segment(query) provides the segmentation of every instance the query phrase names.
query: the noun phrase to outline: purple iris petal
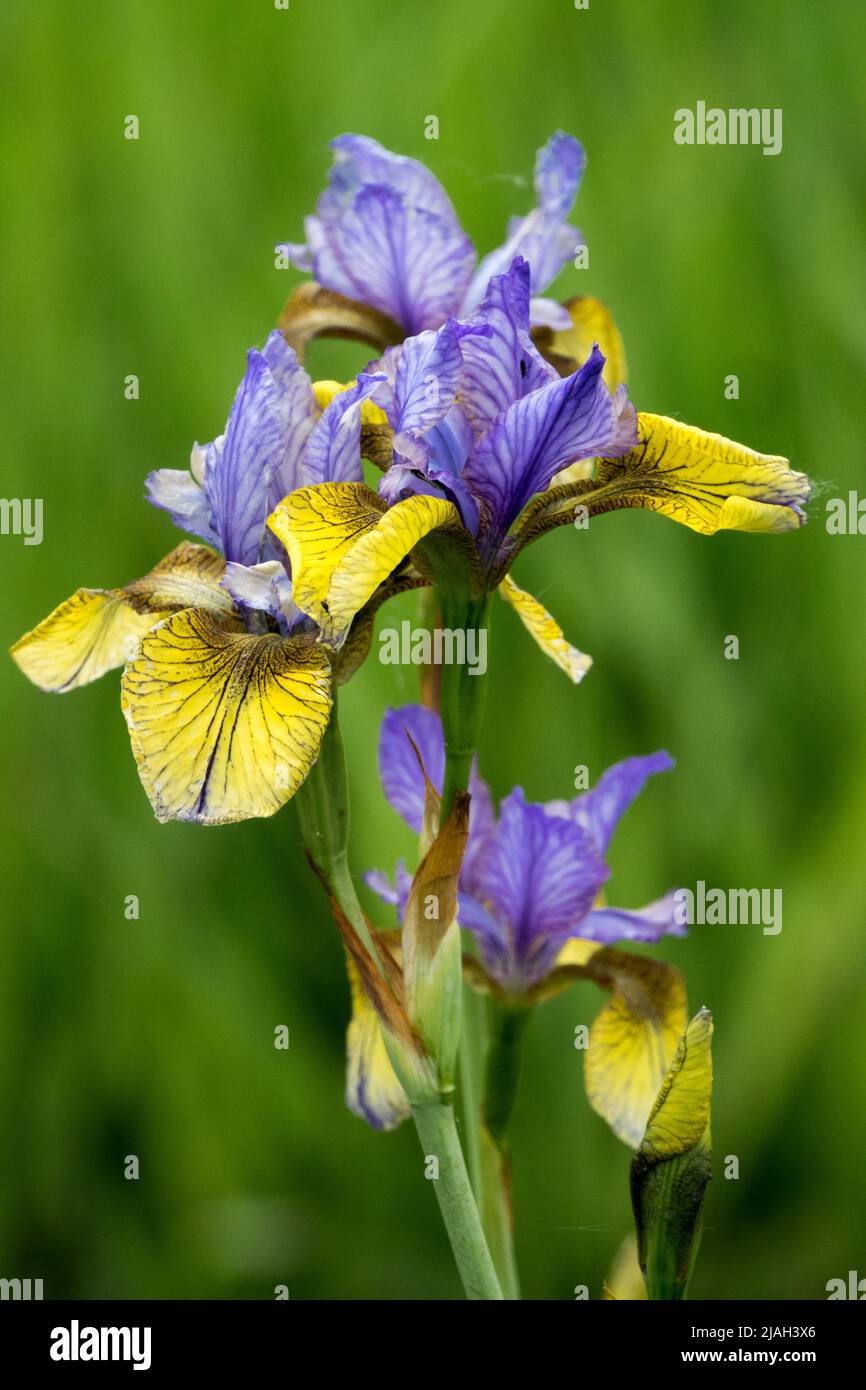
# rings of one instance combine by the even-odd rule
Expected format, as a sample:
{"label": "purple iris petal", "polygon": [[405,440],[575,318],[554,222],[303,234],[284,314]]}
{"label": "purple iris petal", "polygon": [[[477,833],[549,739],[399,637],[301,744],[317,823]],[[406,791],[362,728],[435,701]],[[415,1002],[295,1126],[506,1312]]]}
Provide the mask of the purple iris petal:
{"label": "purple iris petal", "polygon": [[372,138],[349,133],[339,136],[330,142],[335,157],[329,178],[329,187],[321,196],[317,210],[320,217],[336,217],[359,189],[366,184],[388,185],[402,195],[410,206],[422,208],[444,217],[455,217],[454,209],[445,191],[433,173],[422,163],[410,157],[394,154]]}
{"label": "purple iris petal", "polygon": [[479,526],[479,508],[472,493],[460,475],[473,438],[464,410],[454,402],[465,381],[463,351],[474,339],[487,339],[492,331],[487,323],[460,324],[451,318],[441,329],[418,334],[386,354],[382,364],[387,381],[385,387],[377,393],[377,400],[384,405],[395,433],[393,440],[394,463],[380,483],[379,493],[390,505],[412,495],[444,496],[457,506],[462,522],[474,536]]}
{"label": "purple iris petal", "polygon": [[493,916],[476,898],[461,891],[458,895],[458,923],[461,928],[470,932],[475,939],[488,971],[494,978],[504,980],[510,975],[511,944],[507,927]]}
{"label": "purple iris petal", "polygon": [[456,220],[408,203],[402,194],[387,185],[365,184],[356,194],[351,204],[334,220],[307,219],[307,233],[316,279],[328,288],[375,307],[401,325],[408,336],[441,325],[460,303],[474,264],[475,252]]}
{"label": "purple iris petal", "polygon": [[460,404],[453,404],[443,419],[426,433],[425,440],[430,456],[442,467],[461,475],[468,455],[474,443],[473,431]]}
{"label": "purple iris petal", "polygon": [[238,605],[265,612],[275,619],[283,632],[288,633],[302,616],[292,599],[292,585],[282,564],[275,559],[249,567],[233,562],[227,563],[225,573],[221,582]]}
{"label": "purple iris petal", "polygon": [[[417,460],[417,464],[396,461],[388,470],[379,484],[379,493],[389,505],[414,495],[443,496],[454,504],[466,529],[474,536],[478,533],[480,518],[478,503],[462,477],[447,467],[441,467],[428,456],[425,442],[409,439],[403,444]],[[402,437],[395,436],[395,447]]]}
{"label": "purple iris petal", "polygon": [[533,297],[530,301],[530,323],[532,327],[546,327],[554,331],[567,331],[574,326],[567,310],[555,300],[542,297]]}
{"label": "purple iris petal", "polygon": [[279,330],[274,330],[265,342],[262,352],[270,370],[276,390],[276,401],[282,425],[284,448],[280,461],[272,476],[268,510],[273,509],[286,495],[303,485],[302,461],[309,436],[319,414],[310,378],[299,362],[294,351],[286,342]]}
{"label": "purple iris petal", "polygon": [[461,345],[465,365],[460,386],[460,404],[476,435],[482,434],[499,414],[521,398],[559,378],[555,370],[545,362],[531,341],[529,330],[529,297],[530,275],[528,263],[517,257],[506,273],[495,277],[490,281],[485,299],[474,314],[471,322],[485,325],[489,331],[487,335],[467,336]]}
{"label": "purple iris petal", "polygon": [[394,885],[384,871],[374,870],[368,871],[364,876],[364,882],[386,904],[396,907],[398,919],[402,924],[413,878],[407,870],[404,860],[399,859],[395,867]]}
{"label": "purple iris petal", "polygon": [[671,892],[643,909],[631,910],[605,907],[593,910],[579,923],[572,935],[607,945],[624,940],[647,943],[654,943],[666,934],[678,936],[688,935],[685,926],[677,922],[677,893]]}
{"label": "purple iris petal", "polygon": [[568,464],[599,455],[615,458],[637,444],[636,412],[625,396],[612,396],[601,376],[605,359],[596,345],[587,361],[571,377],[553,380],[503,411],[480,441],[467,462],[464,475],[474,494],[489,504],[489,547],[504,534],[532,496],[547,486],[554,475]]}
{"label": "purple iris petal", "polygon": [[347,134],[331,142],[335,155],[328,187],[320,198],[315,216],[306,219],[307,246],[285,246],[297,267],[312,271],[323,286],[374,306],[400,323],[408,334],[439,326],[461,303],[474,266],[475,252],[458,223],[452,204],[436,178],[421,162],[394,154],[370,138]]}
{"label": "purple iris petal", "polygon": [[233,403],[221,449],[210,451],[206,460],[204,482],[211,502],[216,530],[219,534],[226,560],[253,566],[261,557],[265,526],[274,482],[282,470],[287,452],[286,429],[281,401],[283,377],[275,377],[267,357],[255,349],[248,352],[246,371]]}
{"label": "purple iris petal", "polygon": [[210,544],[220,546],[220,540],[212,523],[211,505],[206,492],[186,470],[160,469],[151,472],[146,479],[147,499],[155,506],[167,512],[173,521],[180,529],[200,537]]}
{"label": "purple iris petal", "polygon": [[613,765],[605,771],[595,787],[567,803],[561,803],[565,814],[588,833],[600,854],[605,854],[618,821],[644,788],[649,777],[671,769],[675,764],[667,752],[661,750],[648,755],[628,758]]}
{"label": "purple iris petal", "polygon": [[378,751],[380,775],[385,794],[391,806],[416,833],[420,833],[423,821],[425,784],[418,758],[412,746],[414,742],[427,775],[437,792],[441,792],[445,763],[444,744],[440,719],[434,711],[421,705],[414,704],[387,710],[381,725]]}
{"label": "purple iris petal", "polygon": [[[428,777],[436,791],[441,795],[445,764],[444,740],[439,714],[417,703],[387,710],[381,723],[378,751],[380,776],[385,794],[391,806],[416,833],[420,833],[423,821],[425,789],[424,778],[412,742],[417,749]],[[473,765],[470,775],[470,841],[464,865],[465,870],[476,843],[495,821],[489,789]]]}
{"label": "purple iris petal", "polygon": [[388,408],[389,421],[395,432],[416,435],[422,434],[443,419],[454,402],[460,382],[463,363],[459,325],[451,319],[437,331],[429,330],[408,339],[394,351],[394,369],[391,401]]}
{"label": "purple iris petal", "polygon": [[462,310],[464,314],[484,299],[490,278],[506,270],[516,255],[524,256],[531,268],[531,286],[534,294],[542,293],[567,261],[572,259],[581,241],[580,233],[565,222],[577,192],[585,165],[585,154],[579,141],[563,132],[556,132],[536,155],[535,182],[538,205],[527,217],[511,219],[506,243],[483,259],[472,279]]}
{"label": "purple iris petal", "polygon": [[520,788],[516,788],[500,806],[500,818],[495,830],[487,835],[475,869],[476,891],[492,916],[509,927],[513,955],[511,983],[523,986],[543,976],[551,966],[561,943],[590,909],[610,871],[583,830],[568,819],[547,815],[541,805],[527,803]]}
{"label": "purple iris petal", "polygon": [[310,485],[325,482],[363,482],[360,448],[360,426],[361,404],[378,390],[385,378],[381,373],[360,374],[354,386],[335,395],[310,433],[303,459],[303,480]]}

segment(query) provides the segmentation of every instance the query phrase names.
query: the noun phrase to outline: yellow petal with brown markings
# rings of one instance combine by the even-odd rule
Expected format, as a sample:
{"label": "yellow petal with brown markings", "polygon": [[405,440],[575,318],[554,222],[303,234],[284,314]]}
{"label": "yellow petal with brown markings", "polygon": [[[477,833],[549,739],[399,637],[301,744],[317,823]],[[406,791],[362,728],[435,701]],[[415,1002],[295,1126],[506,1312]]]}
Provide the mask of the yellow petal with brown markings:
{"label": "yellow petal with brown markings", "polygon": [[223,558],[206,546],[183,541],[147,575],[120,589],[80,589],[12,647],[11,655],[28,678],[45,691],[62,693],[89,683],[134,656],[142,636],[161,618],[174,610],[190,606],[202,606],[229,615],[234,611],[230,597],[219,583],[225,568]]}
{"label": "yellow petal with brown markings", "polygon": [[669,418],[645,413],[638,414],[639,444],[622,458],[600,460],[597,469],[597,487],[580,498],[591,514],[622,507],[637,507],[655,510],[707,536],[723,529],[772,532],[796,529],[803,521],[802,509],[811,494],[808,477],[791,469],[785,457],[765,455],[717,434],[710,433]]}
{"label": "yellow petal with brown markings", "polygon": [[687,1020],[686,990],[682,975],[667,963],[623,952],[604,949],[591,957],[586,972],[613,991],[591,1026],[588,1046],[584,1058],[585,1084],[589,1103],[608,1123],[617,1136],[632,1147],[640,1145],[648,1117],[677,1048]]}
{"label": "yellow petal with brown markings", "polygon": [[269,527],[285,547],[291,562],[294,601],[300,609],[311,617],[324,629],[329,621],[325,604],[335,568],[362,535],[375,528],[385,509],[383,500],[362,483],[325,483],[293,491],[277,506],[267,521]]}
{"label": "yellow petal with brown markings", "polygon": [[159,821],[174,819],[217,825],[273,814],[294,795],[315,762],[332,707],[330,663],[323,650],[272,634],[252,635],[228,630],[204,610],[188,609],[169,618],[144,637],[138,657],[126,667],[122,682],[122,702],[141,779]]}
{"label": "yellow petal with brown markings", "polygon": [[591,1025],[588,1046],[584,1054],[584,1077],[588,1100],[620,1139],[635,1149],[642,1141],[649,1115],[673,1060],[688,1018],[684,978],[675,967],[658,960],[575,938],[565,943],[552,973],[530,994],[531,1003],[553,996],[576,980],[591,980],[612,994]]}
{"label": "yellow petal with brown markings", "polygon": [[376,525],[364,534],[349,548],[333,571],[327,599],[328,624],[323,630],[324,639],[336,646],[341,645],[355,616],[373,595],[380,584],[390,577],[408,557],[416,545],[432,532],[441,528],[452,528],[463,533],[457,508],[444,498],[418,495],[409,497],[386,510]]}
{"label": "yellow petal with brown markings", "polygon": [[291,560],[294,601],[319,624],[324,642],[335,647],[342,646],[353,620],[383,581],[393,574],[421,539],[439,527],[453,526],[462,531],[456,507],[441,497],[412,496],[388,508],[379,496],[360,483],[327,483],[298,490],[285,498],[268,519],[268,525],[285,546]]}
{"label": "yellow petal with brown markings", "polygon": [[137,611],[128,603],[122,590],[79,589],[11,648],[11,655],[25,675],[44,691],[63,693],[94,681],[107,671],[123,664],[137,649],[140,639],[158,619],[159,614]]}

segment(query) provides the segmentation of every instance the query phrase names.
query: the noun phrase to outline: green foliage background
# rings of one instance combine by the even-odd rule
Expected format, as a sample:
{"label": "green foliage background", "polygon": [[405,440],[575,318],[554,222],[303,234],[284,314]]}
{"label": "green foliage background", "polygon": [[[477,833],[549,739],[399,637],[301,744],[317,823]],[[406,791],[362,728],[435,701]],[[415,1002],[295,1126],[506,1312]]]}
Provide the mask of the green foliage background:
{"label": "green foliage background", "polygon": [[[2,494],[45,498],[45,543],[0,538],[7,645],[80,584],[115,585],[143,573],[179,539],[167,518],[142,502],[142,479],[152,466],[184,466],[191,442],[221,431],[249,344],[263,340],[296,276],[273,268],[272,244],[297,237],[326,175],[328,138],[348,128],[430,162],[481,249],[500,242],[507,217],[530,206],[533,152],[558,125],[581,136],[590,158],[576,217],[590,245],[591,269],[564,273],[558,291],[597,293],[612,306],[625,338],[635,402],[785,455],[827,485],[804,532],[782,538],[724,535],[709,541],[647,512],[610,515],[580,534],[561,530],[520,559],[516,579],[544,599],[597,664],[579,691],[539,655],[503,604],[497,605],[483,769],[500,796],[518,782],[535,799],[569,795],[574,768],[667,746],[679,763],[631,812],[613,847],[612,900],[634,906],[679,883],[783,888],[784,931],[767,938],[755,927],[699,927],[663,952],[686,971],[692,1003],[716,1014],[715,1167],[693,1297],[822,1297],[827,1279],[866,1267],[863,1167],[864,931],[864,537],[827,535],[824,499],[862,485],[866,283],[863,249],[864,10],[854,1],[593,0],[585,12],[565,0],[441,0],[436,4],[308,0],[109,3],[7,0],[0,17],[3,197]],[[46,1297],[270,1297],[281,1282],[298,1298],[453,1297],[457,1283],[412,1131],[376,1136],[342,1108],[342,1037],[348,1001],[338,940],[301,856],[293,809],[270,821],[211,831],[154,822],[134,771],[114,678],[60,700],[36,692],[8,662],[2,667],[3,721],[0,1275],[45,1278]],[[543,1007],[531,1033],[515,1128],[517,1240],[527,1298],[569,1298],[585,1282],[595,1295],[629,1221],[627,1152],[586,1105],[572,1030],[592,1018],[602,999],[586,985]],[[374,748],[383,707],[415,698],[414,672],[369,662],[341,702],[351,765],[357,871],[413,849],[378,789]],[[784,149],[675,147],[672,111],[696,103],[784,108]],[[364,355],[316,348],[317,375],[351,373]],[[288,1054],[271,1045],[276,1023],[292,1029]],[[121,137],[127,113],[141,118],[139,143]],[[123,377],[140,375],[141,400],[124,400]],[[141,1181],[124,1181],[123,1158],[140,1156]],[[740,661],[722,659],[725,635],[740,636]],[[123,919],[128,893],[140,895],[141,921]],[[723,399],[726,374],[740,376],[740,400]],[[739,1181],[721,1176],[726,1154],[740,1157]],[[423,139],[425,115],[439,116],[439,142]]]}

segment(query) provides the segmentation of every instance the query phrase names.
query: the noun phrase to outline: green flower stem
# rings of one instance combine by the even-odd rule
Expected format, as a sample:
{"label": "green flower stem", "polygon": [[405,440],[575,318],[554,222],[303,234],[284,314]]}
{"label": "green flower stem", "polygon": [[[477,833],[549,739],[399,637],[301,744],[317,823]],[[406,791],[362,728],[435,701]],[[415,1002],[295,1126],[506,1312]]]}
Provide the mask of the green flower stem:
{"label": "green flower stem", "polygon": [[510,1159],[495,1142],[483,1122],[479,1131],[481,1166],[481,1215],[483,1227],[506,1301],[520,1300],[520,1288],[513,1241],[513,1220],[510,1189],[511,1185]]}
{"label": "green flower stem", "polygon": [[336,694],[332,714],[321,745],[317,761],[296,796],[295,801],[305,848],[316,870],[378,965],[378,955],[359,901],[349,867],[348,852],[349,818],[347,778],[344,751],[338,720]]}
{"label": "green flower stem", "polygon": [[[519,1284],[514,1254],[510,1193],[510,1168],[507,1154],[500,1143],[496,1116],[482,1120],[483,1101],[479,1091],[485,1052],[484,1022],[479,1001],[464,987],[464,1021],[460,1044],[460,1073],[465,1141],[475,1191],[481,1211],[483,1226],[506,1299],[519,1299]],[[470,667],[454,665],[442,667],[440,701],[446,757],[442,807],[443,816],[449,812],[456,792],[466,790],[482,727],[486,690],[486,676],[471,674]],[[443,626],[452,629],[486,629],[488,620],[489,596],[469,601],[442,594]],[[501,1106],[508,1089],[505,1075],[491,1088],[490,1066],[507,1068],[507,1036],[495,1041],[488,1055],[486,1098]],[[515,1067],[517,1040],[515,1035]]]}
{"label": "green flower stem", "polygon": [[[345,761],[335,705],[316,763],[295,799],[304,843],[313,865],[373,957],[378,959],[348,864],[349,811]],[[457,1266],[469,1299],[502,1300],[502,1295],[477,1209],[456,1130],[452,1106],[445,1102],[413,1107],[413,1115],[425,1154],[435,1155],[439,1163],[439,1177],[436,1183],[437,1196]]]}
{"label": "green flower stem", "polygon": [[[443,666],[441,674],[440,705],[446,756],[442,806],[443,819],[449,813],[456,792],[466,789],[483,722],[487,681],[486,674],[473,674],[469,664],[454,664]],[[487,630],[489,599],[487,595],[474,600],[455,600],[449,595],[442,595],[442,615],[444,628],[452,630]]]}
{"label": "green flower stem", "polygon": [[506,1144],[507,1132],[516,1096],[522,1057],[522,1044],[530,1014],[530,1008],[490,1000],[490,1044],[488,1052],[484,1094],[482,1106],[486,1127],[497,1146],[501,1148]]}
{"label": "green flower stem", "polygon": [[486,1055],[486,1029],[485,1000],[474,991],[464,985],[462,1000],[462,1018],[459,1054],[459,1093],[464,1145],[470,1177],[474,1191],[480,1200],[482,1191],[481,1178],[481,1149],[479,1116],[484,1083],[482,1072],[483,1060]]}
{"label": "green flower stem", "polygon": [[450,1105],[432,1104],[413,1107],[413,1116],[425,1158],[436,1157],[438,1164],[438,1175],[434,1180],[436,1196],[468,1300],[500,1301],[503,1296],[478,1213],[455,1124],[453,1109]]}
{"label": "green flower stem", "polygon": [[513,1243],[513,1217],[511,1191],[511,1168],[507,1134],[519,1078],[523,1038],[530,1010],[493,1001],[490,1005],[490,1023],[485,1082],[481,1108],[480,1140],[482,1161],[481,1201],[483,1222],[506,1298],[515,1300],[520,1297],[518,1276]]}

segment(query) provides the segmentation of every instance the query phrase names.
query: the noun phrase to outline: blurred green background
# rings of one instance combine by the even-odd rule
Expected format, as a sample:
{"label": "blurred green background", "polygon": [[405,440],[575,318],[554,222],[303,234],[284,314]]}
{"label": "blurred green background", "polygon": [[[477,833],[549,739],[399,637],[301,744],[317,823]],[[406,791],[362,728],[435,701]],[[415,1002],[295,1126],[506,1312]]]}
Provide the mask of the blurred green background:
{"label": "blurred green background", "polygon": [[[116,585],[147,571],[179,539],[167,517],[142,502],[142,479],[153,466],[184,467],[191,442],[220,432],[250,344],[262,341],[297,275],[273,268],[273,243],[297,238],[326,176],[329,137],[354,129],[431,163],[480,249],[500,243],[508,215],[530,207],[533,153],[556,126],[580,135],[590,158],[575,217],[590,246],[590,270],[563,273],[558,293],[595,292],[612,306],[625,338],[634,401],[787,456],[826,485],[805,531],[785,537],[699,536],[649,513],[615,513],[580,534],[563,529],[521,557],[515,578],[545,599],[596,666],[578,691],[541,657],[505,606],[497,604],[483,769],[499,796],[520,782],[535,799],[569,795],[573,770],[666,746],[679,766],[652,784],[613,842],[611,900],[637,906],[677,883],[783,888],[784,931],[771,938],[754,926],[700,927],[662,952],[687,972],[691,1004],[716,1014],[715,1164],[693,1297],[823,1298],[826,1280],[866,1266],[863,1115],[866,955],[864,537],[827,535],[825,499],[863,485],[861,416],[866,342],[862,51],[866,32],[862,5],[784,0],[619,0],[576,11],[569,0],[441,0],[436,4],[201,1],[6,2],[0,18],[3,197],[2,494],[45,499],[44,544],[0,537],[6,645],[79,585]],[[46,1297],[270,1297],[280,1282],[297,1298],[449,1298],[458,1287],[412,1131],[377,1136],[342,1108],[346,990],[338,939],[301,856],[295,814],[219,830],[155,823],[134,771],[114,676],[61,700],[36,692],[7,660],[1,667],[4,861],[0,1046],[0,1276],[44,1277]],[[588,984],[544,1006],[533,1023],[514,1129],[517,1243],[527,1298],[569,1299],[582,1282],[596,1295],[629,1221],[628,1152],[587,1107],[573,1033],[603,1002]],[[352,776],[355,868],[386,867],[413,846],[378,790],[374,750],[383,707],[415,698],[414,671],[368,662],[341,702]],[[784,108],[784,149],[676,147],[672,111],[696,103]],[[310,360],[317,376],[352,372],[366,354],[316,346]],[[291,1051],[274,1051],[273,1027],[290,1026]],[[124,400],[126,374],[140,375],[141,400]],[[122,138],[126,114],[140,117],[140,141]],[[141,1180],[124,1180],[124,1157],[139,1155]],[[140,921],[124,920],[124,897],[140,896]],[[721,1176],[726,1154],[740,1157],[739,1181]],[[723,659],[725,635],[740,637],[740,660]],[[439,142],[423,139],[426,115],[439,116]],[[727,374],[740,376],[740,400],[723,398]]]}

